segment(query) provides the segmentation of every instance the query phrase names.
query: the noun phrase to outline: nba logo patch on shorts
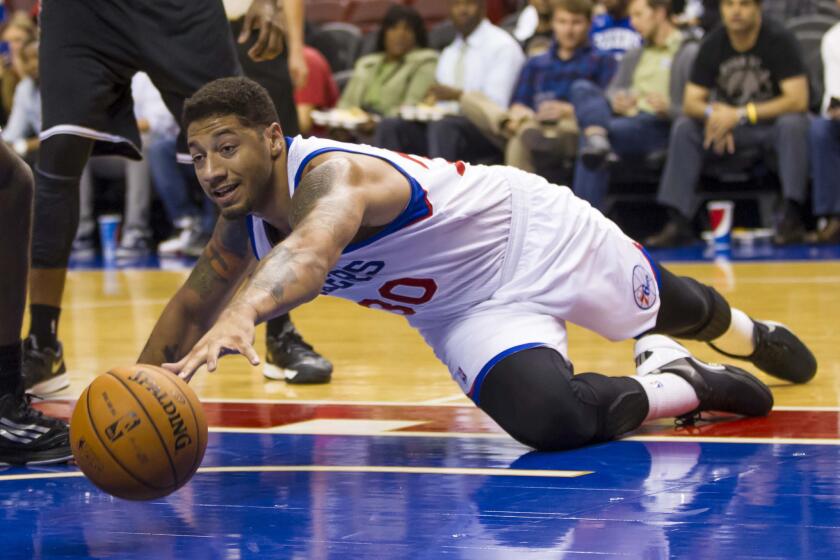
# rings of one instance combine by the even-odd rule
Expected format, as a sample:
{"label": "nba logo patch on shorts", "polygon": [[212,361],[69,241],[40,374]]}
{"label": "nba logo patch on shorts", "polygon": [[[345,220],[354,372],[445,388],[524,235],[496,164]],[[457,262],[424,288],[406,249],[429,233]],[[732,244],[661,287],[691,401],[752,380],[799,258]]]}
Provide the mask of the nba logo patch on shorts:
{"label": "nba logo patch on shorts", "polygon": [[656,281],[652,274],[647,268],[640,265],[636,265],[633,270],[633,294],[636,305],[641,309],[646,310],[651,308],[656,303],[657,297],[657,290]]}

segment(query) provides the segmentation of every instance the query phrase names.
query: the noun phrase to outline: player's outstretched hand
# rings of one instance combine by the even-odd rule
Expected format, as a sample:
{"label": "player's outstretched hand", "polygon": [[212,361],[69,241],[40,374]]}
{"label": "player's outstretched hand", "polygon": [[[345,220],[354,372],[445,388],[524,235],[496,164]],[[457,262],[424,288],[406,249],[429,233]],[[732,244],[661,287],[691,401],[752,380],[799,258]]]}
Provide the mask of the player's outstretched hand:
{"label": "player's outstretched hand", "polygon": [[229,354],[240,354],[246,357],[253,366],[259,365],[260,358],[253,346],[255,339],[255,325],[253,309],[242,306],[228,307],[220,316],[214,326],[200,339],[186,356],[176,363],[164,363],[162,366],[188,381],[202,365],[206,364],[209,371],[215,371],[220,357]]}
{"label": "player's outstretched hand", "polygon": [[251,4],[245,15],[243,25],[237,42],[244,44],[248,39],[252,31],[256,30],[258,34],[255,44],[248,50],[248,56],[256,62],[274,59],[283,51],[284,21],[284,15],[277,5],[275,0],[252,0]]}

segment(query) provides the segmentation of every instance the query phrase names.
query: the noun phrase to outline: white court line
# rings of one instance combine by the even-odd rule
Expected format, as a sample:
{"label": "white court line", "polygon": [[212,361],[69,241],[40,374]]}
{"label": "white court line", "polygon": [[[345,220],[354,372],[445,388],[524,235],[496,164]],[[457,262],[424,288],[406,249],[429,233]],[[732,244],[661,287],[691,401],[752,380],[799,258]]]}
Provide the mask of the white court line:
{"label": "white court line", "polygon": [[[747,443],[751,444],[830,445],[840,446],[840,439],[822,438],[768,438],[746,437],[684,436],[652,435],[640,435],[622,438],[615,441],[666,442],[726,443],[742,444]],[[364,437],[405,437],[485,439],[507,439],[514,443],[516,442],[507,434],[495,432],[483,433],[457,432],[385,431],[369,434]],[[279,434],[271,428],[246,428],[210,427],[209,432],[228,433],[251,433],[285,435],[291,434]],[[306,434],[309,435],[337,435],[324,433],[322,434]]]}
{"label": "white court line", "polygon": [[[569,478],[591,474],[595,471],[571,470],[557,470],[485,468],[423,467],[400,466],[336,465],[301,465],[265,466],[233,466],[203,467],[198,469],[197,473],[254,473],[277,472],[316,472],[339,473],[368,473],[458,475]],[[65,478],[80,478],[85,476],[79,471],[57,473],[38,473],[11,475],[0,475],[0,482],[6,481]]]}
{"label": "white court line", "polygon": [[423,401],[418,404],[425,406],[430,405],[442,405],[452,403],[462,404],[465,406],[473,406],[473,403],[462,393],[452,395]]}

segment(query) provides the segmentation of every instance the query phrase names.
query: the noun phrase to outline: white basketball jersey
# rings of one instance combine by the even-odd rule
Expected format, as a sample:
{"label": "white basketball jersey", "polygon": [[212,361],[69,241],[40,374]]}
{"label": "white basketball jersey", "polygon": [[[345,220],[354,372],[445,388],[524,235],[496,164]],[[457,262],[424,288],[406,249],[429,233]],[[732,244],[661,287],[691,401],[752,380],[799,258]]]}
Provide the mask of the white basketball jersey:
{"label": "white basketball jersey", "polygon": [[[361,242],[347,246],[335,268],[328,275],[321,293],[351,300],[369,308],[380,309],[403,315],[415,326],[428,326],[457,317],[474,305],[487,299],[499,288],[511,228],[512,196],[508,181],[495,168],[402,154],[369,146],[299,136],[287,140],[289,185],[292,196],[300,181],[303,171],[311,159],[325,152],[335,151],[369,155],[388,162],[405,176],[411,187],[411,198],[403,212],[377,234]],[[272,248],[262,220],[252,215],[249,219],[252,245],[257,258],[265,256]]]}

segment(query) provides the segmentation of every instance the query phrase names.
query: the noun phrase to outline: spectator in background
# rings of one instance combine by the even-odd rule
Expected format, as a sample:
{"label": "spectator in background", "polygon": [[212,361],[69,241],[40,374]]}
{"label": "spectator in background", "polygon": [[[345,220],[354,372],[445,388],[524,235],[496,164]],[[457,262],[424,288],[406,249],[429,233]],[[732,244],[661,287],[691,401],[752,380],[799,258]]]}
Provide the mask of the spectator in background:
{"label": "spectator in background", "polygon": [[641,47],[641,37],[632,26],[627,10],[629,0],[601,0],[606,12],[596,15],[593,19],[590,35],[590,39],[593,46],[598,49],[609,52],[619,58],[628,50]]}
{"label": "spectator in background", "polygon": [[41,100],[39,84],[38,41],[31,38],[27,43],[16,48],[17,65],[22,77],[15,88],[11,110],[8,121],[2,131],[2,139],[12,147],[14,151],[30,165],[34,163],[39,144],[38,135],[41,130]]}
{"label": "spectator in background", "polygon": [[578,88],[575,107],[579,123],[584,130],[584,137],[574,177],[574,192],[599,208],[608,189],[610,174],[603,164],[610,152],[625,160],[643,160],[650,155],[666,151],[672,120],[681,115],[684,89],[698,48],[697,42],[681,32],[671,22],[671,0],[631,0],[629,7],[632,23],[644,39],[643,47],[628,51],[622,59],[617,73],[605,95],[593,85],[586,88]]}
{"label": "spectator in background", "polygon": [[424,22],[418,12],[410,6],[395,4],[388,9],[379,28],[374,52],[360,58],[355,64],[351,78],[340,97],[337,107],[343,109],[360,109],[369,115],[368,125],[362,127],[362,131],[371,132],[375,126],[372,115],[397,116],[402,105],[416,105],[425,97],[435,78],[435,70],[439,54],[428,47],[427,35]]}
{"label": "spectator in background", "polygon": [[584,82],[594,88],[605,88],[615,72],[616,62],[610,54],[595,49],[587,42],[593,7],[592,0],[556,0],[554,4],[552,23],[555,38],[549,51],[528,60],[522,70],[509,109],[503,109],[480,92],[465,92],[461,99],[463,113],[489,137],[505,148],[505,164],[529,171],[536,171],[537,158],[546,164],[558,159],[574,157],[578,141],[578,131],[573,105],[569,102],[572,92],[579,82]]}
{"label": "spectator in background", "polygon": [[[121,260],[132,260],[146,257],[151,253],[152,241],[150,222],[151,190],[151,174],[148,153],[144,150],[144,160],[137,161],[115,156],[92,157],[85,167],[80,182],[80,220],[73,246],[74,256],[79,259],[93,254],[96,230],[95,203],[97,178],[108,180],[124,180],[125,187],[124,206],[124,215],[116,257]],[[153,87],[146,73],[136,73],[132,79],[131,86],[135,117],[143,142],[147,140],[152,123],[156,123],[162,119],[150,112],[148,87]]]}
{"label": "spectator in background", "polygon": [[528,4],[519,14],[513,34],[523,47],[528,57],[544,53],[550,48],[554,37],[552,26],[553,0],[529,0]]}
{"label": "spectator in background", "polygon": [[333,77],[329,63],[326,59],[318,50],[305,45],[304,50],[304,57],[308,68],[308,72],[305,84],[295,90],[294,95],[300,129],[300,133],[305,136],[314,135],[322,135],[325,131],[313,124],[312,115],[313,110],[325,110],[333,108],[339,100],[339,90]]}
{"label": "spectator in background", "polygon": [[[525,58],[520,46],[510,34],[490,23],[485,17],[485,0],[450,0],[450,16],[458,36],[441,54],[436,70],[436,81],[429,90],[427,99],[439,103],[453,111],[457,111],[460,98],[465,91],[479,91],[500,106],[508,106],[512,90]],[[395,117],[384,118],[377,128],[374,143],[381,147],[435,157],[441,157],[454,161],[460,159],[473,160],[499,156],[499,149],[467,118],[457,115],[429,123],[410,121]]]}
{"label": "spectator in background", "polygon": [[698,202],[695,189],[706,154],[724,158],[746,148],[771,149],[777,157],[784,201],[776,223],[775,242],[781,244],[801,241],[805,235],[799,209],[807,197],[808,162],[807,138],[808,134],[808,86],[805,67],[796,38],[780,24],[762,17],[760,0],[721,0],[721,13],[724,24],[705,37],[700,47],[684,97],[684,115],[677,119],[672,127],[667,161],[658,192],[658,201],[669,208],[669,219],[662,231],[646,240],[646,245],[653,247],[675,246],[695,242],[691,224]]}
{"label": "spectator in background", "polygon": [[16,11],[11,16],[6,24],[2,34],[2,41],[8,44],[8,59],[3,60],[0,72],[0,112],[1,122],[5,123],[11,113],[14,94],[17,85],[24,75],[20,63],[20,53],[23,46],[37,38],[37,28],[32,18],[25,11]]}
{"label": "spectator in background", "polygon": [[836,244],[840,242],[840,182],[836,179],[840,166],[840,23],[833,26],[823,37],[821,49],[824,67],[825,93],[822,106],[822,115],[812,121],[810,133],[811,167],[813,175],[813,210],[815,215],[825,218],[825,222],[816,235],[816,242]]}

